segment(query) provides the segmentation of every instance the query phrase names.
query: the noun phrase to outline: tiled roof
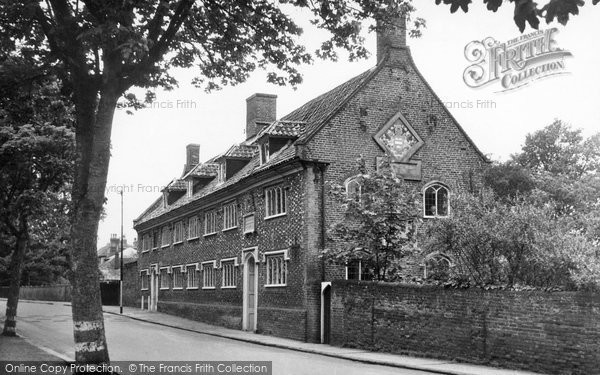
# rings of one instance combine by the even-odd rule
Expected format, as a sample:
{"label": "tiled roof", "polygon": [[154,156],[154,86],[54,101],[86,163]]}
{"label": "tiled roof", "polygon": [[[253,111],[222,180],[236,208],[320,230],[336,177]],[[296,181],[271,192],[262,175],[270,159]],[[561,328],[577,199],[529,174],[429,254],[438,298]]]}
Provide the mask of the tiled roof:
{"label": "tiled roof", "polygon": [[233,146],[221,156],[225,157],[240,158],[249,159],[253,158],[258,152],[258,147],[254,145],[239,144],[241,145],[235,145]]}
{"label": "tiled roof", "polygon": [[303,133],[306,125],[305,121],[292,121],[278,120],[280,121],[275,121],[267,126],[261,130],[260,134],[261,138],[263,135],[278,136],[297,138]]}
{"label": "tiled roof", "polygon": [[218,173],[219,168],[219,164],[213,163],[207,163],[209,162],[197,165],[194,169],[193,169],[185,176],[200,177],[215,177]]}
{"label": "tiled roof", "polygon": [[299,121],[307,123],[306,129],[300,139],[300,144],[317,131],[321,125],[325,123],[329,117],[345,104],[348,99],[377,71],[377,66],[351,79],[329,91],[310,101],[282,118],[281,121]]}
{"label": "tiled roof", "polygon": [[186,205],[190,203],[201,199],[211,194],[228,188],[233,185],[257,172],[265,170],[295,158],[295,149],[293,145],[288,144],[275,154],[271,158],[268,162],[261,165],[259,163],[259,158],[255,157],[248,162],[242,169],[229,179],[224,182],[219,182],[217,178],[211,181],[199,191],[191,197],[185,195],[172,204],[167,207],[162,205],[158,206],[153,210],[148,210],[137,219],[136,225],[160,216],[170,211]]}
{"label": "tiled roof", "polygon": [[186,191],[187,187],[185,181],[181,179],[175,179],[170,183],[166,186],[167,191]]}

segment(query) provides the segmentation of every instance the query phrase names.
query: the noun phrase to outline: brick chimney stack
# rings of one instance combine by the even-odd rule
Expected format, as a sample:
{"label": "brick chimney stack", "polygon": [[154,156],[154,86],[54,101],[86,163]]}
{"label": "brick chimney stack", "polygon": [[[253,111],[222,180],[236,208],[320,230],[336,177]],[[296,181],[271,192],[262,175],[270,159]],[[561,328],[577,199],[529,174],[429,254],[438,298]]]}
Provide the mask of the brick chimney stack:
{"label": "brick chimney stack", "polygon": [[380,20],[377,25],[383,27],[377,31],[377,63],[379,63],[385,56],[388,52],[393,55],[399,50],[407,48],[406,39],[406,16],[398,16],[385,26]]}
{"label": "brick chimney stack", "polygon": [[109,257],[118,252],[119,248],[119,239],[117,235],[118,234],[111,234],[110,241],[109,254],[106,256]]}
{"label": "brick chimney stack", "polygon": [[276,120],[276,100],[277,96],[272,94],[257,93],[246,99],[247,103],[247,113],[246,136],[246,140],[257,134],[266,123],[270,123]]}
{"label": "brick chimney stack", "polygon": [[188,144],[186,147],[186,162],[184,166],[184,169],[183,174],[185,174],[190,171],[193,167],[199,163],[200,157],[199,159],[200,153],[200,144]]}

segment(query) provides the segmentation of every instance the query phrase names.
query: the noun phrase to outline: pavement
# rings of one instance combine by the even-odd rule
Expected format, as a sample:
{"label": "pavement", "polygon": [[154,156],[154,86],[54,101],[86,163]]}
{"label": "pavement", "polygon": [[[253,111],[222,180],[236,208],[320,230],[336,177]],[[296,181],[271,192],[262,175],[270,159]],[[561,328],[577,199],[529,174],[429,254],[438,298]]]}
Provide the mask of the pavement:
{"label": "pavement", "polygon": [[[207,335],[265,346],[284,349],[342,359],[373,365],[380,365],[404,369],[422,371],[431,373],[457,375],[533,375],[537,373],[514,370],[509,370],[477,365],[434,359],[414,357],[402,355],[374,352],[351,348],[343,348],[320,344],[307,343],[294,340],[258,334],[216,326],[158,312],[150,312],[137,308],[125,307],[121,316],[118,306],[103,306],[105,313],[120,317],[119,319],[127,318],[160,326],[191,332],[195,332]],[[47,348],[42,347],[24,337],[12,338],[0,337],[0,360],[19,360],[23,359],[32,360],[65,360],[65,357]],[[23,303],[39,303],[50,304],[53,302],[37,301],[19,301]],[[65,302],[56,302],[56,304],[65,304]]]}
{"label": "pavement", "polygon": [[[124,307],[122,315],[137,320],[173,328],[256,344],[344,359],[369,364],[379,365],[451,375],[539,375],[539,373],[502,369],[484,366],[441,360],[375,352],[367,352],[360,349],[335,347],[328,345],[309,343],[288,339],[264,335],[212,325],[158,312],[152,312],[131,307]],[[119,306],[103,306],[104,312],[109,314],[120,315]]]}
{"label": "pavement", "polygon": [[0,335],[0,360],[21,361],[29,361],[33,360],[37,361],[58,362],[65,362],[64,359],[48,348],[42,347],[31,342],[27,338],[20,336],[9,337]]}

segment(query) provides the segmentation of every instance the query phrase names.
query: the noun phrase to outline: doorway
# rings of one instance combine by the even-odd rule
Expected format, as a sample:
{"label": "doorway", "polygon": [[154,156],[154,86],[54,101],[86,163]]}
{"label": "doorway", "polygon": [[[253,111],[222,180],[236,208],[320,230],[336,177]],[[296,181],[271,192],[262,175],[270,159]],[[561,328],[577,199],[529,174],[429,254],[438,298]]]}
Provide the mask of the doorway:
{"label": "doorway", "polygon": [[257,328],[257,293],[258,277],[256,256],[254,251],[245,253],[243,287],[243,318],[242,325],[244,330],[254,332]]}
{"label": "doorway", "polygon": [[321,343],[326,344],[330,344],[331,322],[331,282],[322,282],[321,285]]}
{"label": "doorway", "polygon": [[159,283],[158,266],[152,266],[151,269],[150,291],[150,295],[148,307],[148,311],[156,311],[157,309]]}

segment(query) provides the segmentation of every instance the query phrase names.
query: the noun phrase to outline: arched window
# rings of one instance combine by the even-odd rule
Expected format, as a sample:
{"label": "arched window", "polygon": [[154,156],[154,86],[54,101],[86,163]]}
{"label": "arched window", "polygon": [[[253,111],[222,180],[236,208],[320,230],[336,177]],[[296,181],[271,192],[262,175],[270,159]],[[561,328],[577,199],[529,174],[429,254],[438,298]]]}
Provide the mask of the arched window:
{"label": "arched window", "polygon": [[347,179],[345,183],[347,197],[355,201],[360,201],[361,195],[361,186],[357,178],[356,177],[352,177],[348,179]]}
{"label": "arched window", "polygon": [[449,189],[440,183],[433,183],[425,187],[423,196],[424,202],[424,217],[446,217],[449,213]]}
{"label": "arched window", "polygon": [[451,258],[445,254],[438,252],[434,252],[426,256],[423,263],[424,279],[436,280],[439,281],[448,281],[450,274],[450,269],[453,265],[453,262]]}

